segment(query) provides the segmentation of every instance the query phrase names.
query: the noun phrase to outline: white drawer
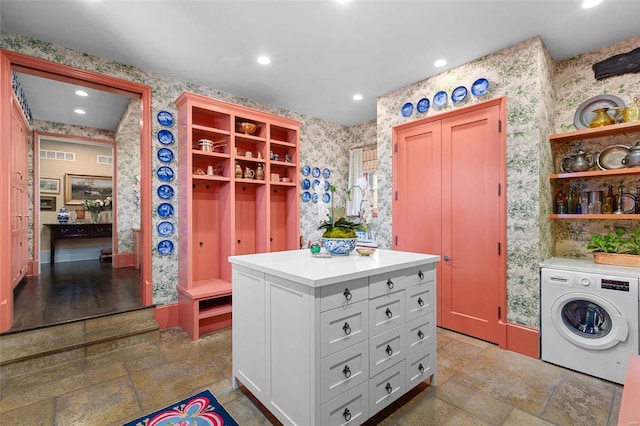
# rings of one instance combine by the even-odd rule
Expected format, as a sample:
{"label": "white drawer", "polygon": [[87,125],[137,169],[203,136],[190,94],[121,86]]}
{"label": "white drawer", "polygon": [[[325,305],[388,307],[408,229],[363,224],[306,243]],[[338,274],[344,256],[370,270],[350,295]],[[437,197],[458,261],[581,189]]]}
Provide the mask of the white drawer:
{"label": "white drawer", "polygon": [[395,271],[388,273],[371,276],[369,279],[369,298],[373,298],[399,291],[400,291],[407,287],[407,277],[404,272],[405,270]]}
{"label": "white drawer", "polygon": [[346,425],[359,425],[363,423],[370,417],[369,410],[369,393],[368,382],[365,382],[348,391],[336,398],[321,406],[321,423],[323,426]]}
{"label": "white drawer", "polygon": [[404,328],[401,326],[374,337],[369,340],[370,372],[370,376],[372,377],[393,365],[404,359],[405,355]]}
{"label": "white drawer", "polygon": [[406,391],[414,387],[434,374],[435,374],[435,360],[434,351],[435,345],[431,344],[423,348],[419,351],[407,357],[406,362]]}
{"label": "white drawer", "polygon": [[406,353],[408,355],[416,352],[433,343],[435,339],[435,316],[433,310],[431,312],[410,322],[405,325],[405,331]]}
{"label": "white drawer", "polygon": [[434,281],[427,281],[407,288],[405,291],[406,296],[407,322],[434,310],[435,302],[434,298],[435,294],[434,289],[435,285]]}
{"label": "white drawer", "polygon": [[396,400],[405,393],[405,364],[404,361],[386,370],[374,377],[369,382],[370,410],[370,416],[372,416]]}
{"label": "white drawer", "polygon": [[321,358],[337,352],[352,345],[368,339],[369,335],[368,330],[368,301],[362,301],[354,304],[350,304],[321,313]]}
{"label": "white drawer", "polygon": [[368,277],[354,280],[334,285],[322,287],[320,291],[321,298],[320,302],[321,312],[346,305],[356,303],[360,301],[368,299]]}
{"label": "white drawer", "polygon": [[392,293],[378,297],[369,301],[369,332],[372,337],[402,324],[405,322],[405,293],[402,291]]}
{"label": "white drawer", "polygon": [[435,262],[430,264],[422,265],[418,267],[410,268],[404,271],[407,277],[408,277],[407,284],[409,286],[415,285],[428,282],[435,280]]}
{"label": "white drawer", "polygon": [[322,359],[321,362],[321,403],[324,403],[336,397],[347,390],[369,379],[369,349],[367,340]]}

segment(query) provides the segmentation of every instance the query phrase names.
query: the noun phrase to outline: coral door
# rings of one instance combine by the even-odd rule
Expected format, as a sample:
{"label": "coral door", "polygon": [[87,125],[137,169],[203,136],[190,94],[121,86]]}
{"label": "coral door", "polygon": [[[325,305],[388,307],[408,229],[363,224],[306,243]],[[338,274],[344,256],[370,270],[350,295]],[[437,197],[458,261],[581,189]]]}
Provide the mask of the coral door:
{"label": "coral door", "polygon": [[504,298],[503,292],[506,272],[505,253],[504,164],[504,143],[499,129],[501,112],[500,105],[470,107],[468,112],[445,113],[440,120],[428,119],[402,125],[394,129],[394,141],[397,145],[393,163],[394,200],[393,211],[393,249],[438,254],[443,258],[437,267],[438,325],[450,329],[492,342],[498,342],[500,306]]}

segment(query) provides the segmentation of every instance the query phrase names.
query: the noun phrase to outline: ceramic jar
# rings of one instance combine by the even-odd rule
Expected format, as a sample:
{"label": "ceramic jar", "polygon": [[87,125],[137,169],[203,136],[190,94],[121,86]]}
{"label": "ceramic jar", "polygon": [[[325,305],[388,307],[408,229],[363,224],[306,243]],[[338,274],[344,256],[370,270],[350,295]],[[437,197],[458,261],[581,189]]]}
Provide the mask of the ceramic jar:
{"label": "ceramic jar", "polygon": [[59,223],[68,223],[70,216],[69,211],[68,213],[65,207],[61,207],[57,215],[57,220],[58,218]]}

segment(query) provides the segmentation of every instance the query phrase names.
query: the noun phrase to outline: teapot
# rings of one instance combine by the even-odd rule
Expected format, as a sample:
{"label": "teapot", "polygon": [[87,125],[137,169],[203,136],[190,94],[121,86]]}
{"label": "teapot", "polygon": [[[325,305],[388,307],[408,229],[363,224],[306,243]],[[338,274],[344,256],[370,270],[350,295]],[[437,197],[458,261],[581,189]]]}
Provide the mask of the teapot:
{"label": "teapot", "polygon": [[247,179],[253,179],[255,175],[255,174],[254,170],[253,170],[248,167],[246,167],[244,173],[244,178]]}
{"label": "teapot", "polygon": [[564,156],[560,164],[561,171],[564,173],[571,172],[577,172],[586,171],[595,165],[596,161],[596,156],[592,155],[588,159],[588,153],[580,149],[579,149],[576,154],[568,156]]}
{"label": "teapot", "polygon": [[622,159],[622,163],[625,167],[629,168],[634,167],[640,167],[640,141],[638,141],[635,146],[631,147],[628,154]]}
{"label": "teapot", "polygon": [[255,175],[256,179],[261,180],[265,179],[264,178],[264,170],[262,164],[258,164],[257,169],[256,167]]}

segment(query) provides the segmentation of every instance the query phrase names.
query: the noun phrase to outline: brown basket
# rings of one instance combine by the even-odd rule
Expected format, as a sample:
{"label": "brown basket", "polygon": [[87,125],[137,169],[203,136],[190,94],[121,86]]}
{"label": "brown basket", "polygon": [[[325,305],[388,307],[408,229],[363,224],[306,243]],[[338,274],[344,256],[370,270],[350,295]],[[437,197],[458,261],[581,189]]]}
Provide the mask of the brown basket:
{"label": "brown basket", "polygon": [[640,267],[640,255],[619,254],[611,253],[594,253],[594,259],[595,263],[602,264],[616,265],[621,266]]}

